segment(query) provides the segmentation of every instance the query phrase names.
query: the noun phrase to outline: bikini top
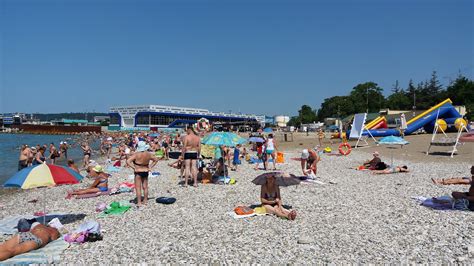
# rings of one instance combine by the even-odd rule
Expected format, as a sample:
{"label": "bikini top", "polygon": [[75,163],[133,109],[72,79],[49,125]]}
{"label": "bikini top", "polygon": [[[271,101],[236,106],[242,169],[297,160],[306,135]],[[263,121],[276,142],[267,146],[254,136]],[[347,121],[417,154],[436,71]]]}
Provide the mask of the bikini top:
{"label": "bikini top", "polygon": [[277,198],[277,193],[276,191],[272,193],[264,193],[264,199],[269,200],[273,200]]}

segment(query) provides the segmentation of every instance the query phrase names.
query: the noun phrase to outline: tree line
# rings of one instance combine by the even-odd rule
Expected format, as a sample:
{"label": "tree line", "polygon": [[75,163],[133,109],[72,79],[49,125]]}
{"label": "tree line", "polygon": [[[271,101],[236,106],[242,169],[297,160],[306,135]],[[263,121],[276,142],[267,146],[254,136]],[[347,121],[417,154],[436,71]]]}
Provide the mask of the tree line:
{"label": "tree line", "polygon": [[466,106],[467,113],[466,117],[470,120],[474,119],[474,81],[460,74],[457,78],[444,88],[438,78],[436,71],[433,71],[430,79],[420,82],[415,85],[413,79],[409,81],[406,88],[401,87],[397,80],[391,89],[391,94],[386,98],[383,93],[384,89],[380,87],[377,83],[371,81],[359,84],[352,88],[348,96],[335,96],[325,99],[319,109],[314,109],[308,105],[303,105],[299,111],[297,116],[292,117],[289,122],[289,126],[297,126],[323,120],[328,117],[341,118],[357,113],[362,113],[366,112],[371,113],[380,111],[380,109],[388,108],[392,110],[426,110],[447,98],[451,99],[454,105],[462,105]]}

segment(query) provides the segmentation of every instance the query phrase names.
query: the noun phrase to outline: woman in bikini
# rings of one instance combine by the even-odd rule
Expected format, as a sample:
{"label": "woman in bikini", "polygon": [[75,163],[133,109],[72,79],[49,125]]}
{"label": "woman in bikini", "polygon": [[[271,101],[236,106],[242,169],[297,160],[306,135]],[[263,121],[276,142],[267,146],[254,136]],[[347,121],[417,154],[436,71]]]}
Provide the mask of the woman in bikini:
{"label": "woman in bikini", "polygon": [[95,180],[89,188],[85,189],[81,189],[73,191],[68,191],[68,195],[67,195],[66,199],[70,199],[73,195],[79,195],[96,193],[107,192],[108,190],[108,181],[109,175],[103,171],[103,169],[100,165],[96,165],[92,170],[97,176]]}
{"label": "woman in bikini", "polygon": [[89,160],[91,156],[92,151],[90,147],[87,143],[83,143],[81,146],[81,147],[83,151],[83,157],[84,155],[83,163],[83,167],[86,168],[88,167]]}
{"label": "woman in bikini", "polygon": [[274,214],[279,217],[286,218],[293,221],[296,217],[296,211],[291,209],[291,211],[284,208],[282,204],[280,192],[279,187],[276,183],[276,178],[273,176],[268,176],[265,184],[261,186],[261,200],[262,206],[266,208],[267,213]]}
{"label": "woman in bikini", "polygon": [[26,232],[21,232],[11,238],[0,245],[0,262],[20,254],[26,253],[33,250],[41,248],[45,246],[50,242],[59,238],[60,235],[57,229],[47,226],[45,226],[36,222],[32,224],[30,231]]}
{"label": "woman in bikini", "polygon": [[400,173],[404,173],[409,172],[409,171],[406,165],[402,165],[404,166],[393,166],[388,168],[384,170],[376,170],[372,171],[372,174],[387,174]]}
{"label": "woman in bikini", "polygon": [[38,150],[32,163],[32,165],[37,165],[42,164],[46,162],[46,158],[44,154],[45,153],[45,149],[44,147],[40,147]]}
{"label": "woman in bikini", "polygon": [[[134,170],[135,182],[135,188],[137,200],[137,207],[142,207],[142,187],[143,189],[143,194],[144,198],[143,203],[145,205],[147,204],[148,196],[148,179],[149,173],[153,167],[157,164],[158,158],[152,153],[148,152],[149,146],[143,141],[139,141],[137,147],[136,152],[127,159],[127,165]],[[152,162],[150,165],[150,160]]]}

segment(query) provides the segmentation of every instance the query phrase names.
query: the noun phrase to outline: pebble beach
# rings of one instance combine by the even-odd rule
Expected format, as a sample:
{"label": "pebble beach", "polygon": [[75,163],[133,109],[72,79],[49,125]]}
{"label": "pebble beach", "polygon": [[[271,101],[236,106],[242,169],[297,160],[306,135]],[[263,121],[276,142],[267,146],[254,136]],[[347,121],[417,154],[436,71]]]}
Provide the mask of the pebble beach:
{"label": "pebble beach", "polygon": [[[437,211],[419,205],[412,197],[421,196],[430,197],[447,195],[454,191],[467,191],[468,186],[439,186],[432,183],[431,178],[469,175],[470,164],[466,162],[413,162],[395,158],[395,164],[407,164],[412,172],[404,174],[373,175],[365,171],[357,171],[352,168],[371,157],[368,153],[354,149],[348,157],[323,155],[318,167],[318,180],[325,184],[303,183],[297,186],[281,188],[282,201],[296,210],[298,215],[295,221],[284,220],[273,216],[258,216],[245,219],[234,219],[227,214],[239,205],[251,205],[259,202],[260,187],[251,183],[252,179],[264,172],[245,162],[230,176],[238,180],[235,185],[200,184],[198,188],[179,186],[179,170],[166,166],[171,161],[160,161],[153,170],[160,172],[159,176],[150,178],[150,197],[170,196],[177,199],[176,203],[169,205],[157,204],[152,198],[144,209],[136,210],[132,208],[123,215],[100,218],[95,210],[96,203],[134,199],[135,195],[131,193],[85,199],[65,200],[66,191],[87,186],[93,181],[85,178],[82,184],[35,189],[24,192],[3,194],[0,200],[0,217],[29,214],[42,210],[45,202],[48,213],[83,213],[87,215],[85,220],[98,220],[103,230],[103,241],[72,245],[62,254],[60,264],[151,263],[233,263],[283,264],[336,263],[461,263],[474,264],[473,212],[463,211]],[[285,163],[276,165],[279,170],[300,175],[300,162],[289,158],[299,157],[299,150],[290,149],[285,152]],[[123,167],[119,173],[111,173],[110,186],[130,180],[131,170]],[[67,229],[72,230],[83,221],[65,225]],[[27,203],[36,198],[38,203]],[[8,237],[1,236],[0,242]]]}

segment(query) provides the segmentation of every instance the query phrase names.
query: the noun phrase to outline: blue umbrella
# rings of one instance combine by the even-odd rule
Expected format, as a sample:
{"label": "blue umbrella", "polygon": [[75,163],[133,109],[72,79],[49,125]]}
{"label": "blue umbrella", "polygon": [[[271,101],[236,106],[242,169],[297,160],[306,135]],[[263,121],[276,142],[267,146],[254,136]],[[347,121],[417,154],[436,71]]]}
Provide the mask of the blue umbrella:
{"label": "blue umbrella", "polygon": [[266,141],[262,138],[260,137],[251,137],[247,140],[250,142],[258,143],[262,143]]}
{"label": "blue umbrella", "polygon": [[[409,142],[400,137],[392,136],[388,136],[379,140],[378,144],[385,145],[401,145],[401,146],[409,144]],[[393,166],[393,149],[391,152],[391,166]]]}
{"label": "blue umbrella", "polygon": [[203,138],[202,137],[201,143],[207,145],[221,146],[222,145],[230,147],[235,147],[236,145],[245,143],[247,140],[241,137],[236,134],[227,132],[213,132],[207,136]]}
{"label": "blue umbrella", "polygon": [[264,127],[263,132],[268,133],[272,133],[273,132],[272,128],[265,128]]}

